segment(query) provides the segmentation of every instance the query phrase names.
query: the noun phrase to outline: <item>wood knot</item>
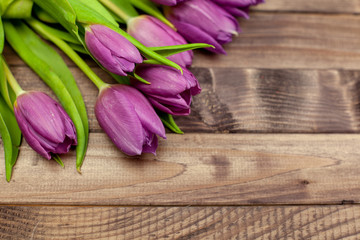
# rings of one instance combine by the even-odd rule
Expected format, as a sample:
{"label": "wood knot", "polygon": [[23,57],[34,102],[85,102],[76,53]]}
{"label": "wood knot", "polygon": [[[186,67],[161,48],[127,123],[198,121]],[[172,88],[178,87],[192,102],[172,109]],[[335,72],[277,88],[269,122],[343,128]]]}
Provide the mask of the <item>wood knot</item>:
{"label": "wood knot", "polygon": [[303,185],[307,185],[311,183],[307,180],[302,180],[300,183]]}

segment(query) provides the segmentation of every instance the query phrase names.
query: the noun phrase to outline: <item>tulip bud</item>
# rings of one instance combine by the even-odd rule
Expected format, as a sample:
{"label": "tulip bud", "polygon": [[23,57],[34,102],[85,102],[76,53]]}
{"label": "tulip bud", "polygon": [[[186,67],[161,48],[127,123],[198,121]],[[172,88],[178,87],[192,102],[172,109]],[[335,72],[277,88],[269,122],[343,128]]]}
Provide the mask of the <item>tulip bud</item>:
{"label": "tulip bud", "polygon": [[150,65],[142,64],[137,66],[135,71],[138,75],[151,83],[148,85],[135,80],[132,81],[132,85],[143,93],[149,100],[152,105],[159,110],[174,115],[186,115],[190,114],[190,107],[192,96],[200,93],[201,89],[197,80],[191,72],[184,68],[183,71],[183,75],[177,70],[170,67],[157,65]]}
{"label": "tulip bud", "polygon": [[230,42],[232,39],[232,35],[236,35],[239,30],[239,26],[237,20],[222,8],[213,2],[204,0],[190,0],[181,4],[167,9],[166,14],[167,18],[172,22],[182,36],[190,42],[197,43],[207,43],[213,45],[216,49],[208,48],[208,50],[218,53],[226,54],[221,45]]}
{"label": "tulip bud", "polygon": [[154,2],[160,4],[169,6],[173,6],[182,2],[187,1],[185,0],[151,0]]}
{"label": "tulip bud", "polygon": [[77,145],[76,131],[73,123],[60,104],[59,104],[50,97],[44,93],[32,91],[24,93],[18,96],[14,104],[14,111],[16,119],[26,141],[32,148],[42,156],[48,159],[51,159],[51,153],[58,154],[67,153],[72,145]]}
{"label": "tulip bud", "polygon": [[[187,43],[183,37],[168,26],[159,20],[153,17],[147,15],[143,15],[138,17],[132,18],[128,23],[127,32],[134,37],[143,44],[148,47],[168,46],[173,45],[181,45]],[[192,51],[188,51],[180,53],[168,57],[168,59],[182,66],[187,67],[191,65],[192,63],[193,54]]]}
{"label": "tulip bud", "polygon": [[135,66],[135,63],[141,63],[143,59],[142,58],[137,48],[130,42],[127,39],[111,29],[105,26],[101,25],[90,25],[92,26],[86,27],[85,40],[86,45],[93,57],[97,59],[102,66],[112,73],[117,74],[123,76],[127,76],[126,72],[132,72]]}
{"label": "tulip bud", "polygon": [[149,102],[139,91],[132,87],[125,85],[112,85],[102,90],[101,91],[95,106],[95,114],[100,126],[110,138],[117,147],[126,154],[131,156],[135,155],[139,155],[144,152],[155,154],[158,143],[156,134],[165,139],[166,138],[164,126]]}

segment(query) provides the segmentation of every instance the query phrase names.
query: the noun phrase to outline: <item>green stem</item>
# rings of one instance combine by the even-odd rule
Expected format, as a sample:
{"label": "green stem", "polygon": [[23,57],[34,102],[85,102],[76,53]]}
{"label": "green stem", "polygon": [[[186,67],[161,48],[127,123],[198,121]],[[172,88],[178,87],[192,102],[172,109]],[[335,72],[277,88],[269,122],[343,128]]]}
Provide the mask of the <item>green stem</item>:
{"label": "green stem", "polygon": [[127,23],[132,17],[130,16],[124,11],[115,4],[109,0],[99,0],[99,2],[100,2],[114,13],[119,17],[125,21]]}
{"label": "green stem", "polygon": [[36,20],[32,18],[28,18],[30,19],[26,19],[27,23],[37,32],[42,36],[47,39],[51,41],[57,46],[76,64],[88,77],[98,88],[100,90],[108,86],[108,84],[101,80],[92,70],[85,62],[67,43],[61,39],[55,36],[49,31],[46,29],[49,27],[45,25],[37,20]]}
{"label": "green stem", "polygon": [[2,61],[3,63],[4,70],[6,77],[7,80],[14,92],[15,92],[16,96],[18,96],[24,93],[25,92],[20,86],[13,75],[8,66],[5,62],[6,61]]}

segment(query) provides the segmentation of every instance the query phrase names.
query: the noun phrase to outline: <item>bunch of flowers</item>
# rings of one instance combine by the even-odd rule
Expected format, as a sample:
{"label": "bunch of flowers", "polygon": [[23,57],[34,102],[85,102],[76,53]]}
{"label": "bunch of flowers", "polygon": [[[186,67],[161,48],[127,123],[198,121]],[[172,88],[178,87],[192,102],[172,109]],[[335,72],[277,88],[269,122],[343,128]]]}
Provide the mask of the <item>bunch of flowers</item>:
{"label": "bunch of flowers", "polygon": [[[66,54],[88,77],[100,89],[95,106],[95,114],[100,126],[118,148],[124,153],[131,156],[146,153],[156,153],[158,142],[157,136],[166,139],[164,126],[177,133],[182,133],[172,116],[190,114],[192,96],[199,94],[201,89],[197,80],[188,69],[192,63],[194,49],[203,48],[216,53],[225,53],[222,45],[228,43],[240,30],[235,16],[247,17],[248,7],[262,2],[262,0],[152,0],[73,0],[5,0],[0,2],[0,53],[3,53],[5,39],[15,51],[40,77],[54,92],[60,103],[42,92],[32,90],[24,91],[11,72],[3,56],[0,57],[0,131],[5,151],[6,177],[10,181],[13,166],[17,160],[22,135],[34,150],[47,159],[53,159],[63,165],[58,154],[67,153],[72,146],[76,146],[76,167],[79,172],[85,156],[89,134],[88,120],[84,101],[73,76],[61,57],[48,43],[50,41]],[[106,83],[95,74],[78,53],[89,55],[101,68],[112,76],[116,84]]]}

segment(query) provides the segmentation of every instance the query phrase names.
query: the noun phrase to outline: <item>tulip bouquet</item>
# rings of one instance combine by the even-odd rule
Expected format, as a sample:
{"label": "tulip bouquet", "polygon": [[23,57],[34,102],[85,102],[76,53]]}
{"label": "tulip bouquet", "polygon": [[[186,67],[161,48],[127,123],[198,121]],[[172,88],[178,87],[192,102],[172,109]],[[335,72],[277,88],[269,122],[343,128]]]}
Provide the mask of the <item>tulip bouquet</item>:
{"label": "tulip bouquet", "polygon": [[[200,93],[201,89],[197,80],[187,68],[192,65],[193,49],[204,48],[215,53],[226,54],[222,45],[228,43],[240,30],[235,16],[248,17],[248,7],[262,2],[262,0],[152,0],[72,0],[0,0],[0,131],[5,151],[6,179],[10,180],[13,167],[16,161],[22,136],[34,150],[47,159],[53,159],[63,166],[59,154],[67,153],[72,146],[76,146],[76,167],[79,172],[85,156],[89,134],[88,120],[84,102],[80,91],[73,76],[61,57],[48,42],[51,42],[68,56],[87,76],[98,87],[99,93],[95,106],[95,114],[100,126],[118,148],[124,153],[130,156],[156,152],[159,136],[165,139],[165,126],[176,133],[182,133],[172,115],[189,115],[192,96]],[[30,89],[25,91],[16,80],[2,55],[5,39],[26,64],[50,87],[58,99],[59,103],[44,93]],[[80,56],[90,56],[102,69],[110,74],[116,83],[106,83],[96,75]]]}

